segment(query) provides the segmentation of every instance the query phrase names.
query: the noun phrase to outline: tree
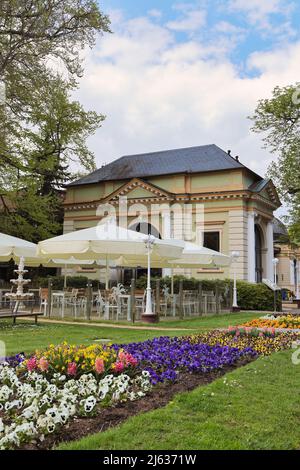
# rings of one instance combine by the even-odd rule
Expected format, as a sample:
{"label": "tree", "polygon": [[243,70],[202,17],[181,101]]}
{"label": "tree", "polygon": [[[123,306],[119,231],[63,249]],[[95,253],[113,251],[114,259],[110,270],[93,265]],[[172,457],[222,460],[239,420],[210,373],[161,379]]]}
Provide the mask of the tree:
{"label": "tree", "polygon": [[[62,212],[60,191],[63,184],[70,180],[76,171],[92,171],[95,166],[93,154],[89,151],[86,140],[100,125],[104,117],[91,111],[85,111],[79,102],[71,100],[72,91],[76,88],[78,79],[83,73],[81,50],[94,45],[97,33],[109,32],[109,18],[100,12],[96,0],[2,0],[0,4],[0,78],[5,84],[5,102],[0,104],[0,196],[2,196],[2,226],[11,233],[18,229],[18,234],[34,241],[57,233]],[[9,197],[10,204],[5,204],[3,196]]]}
{"label": "tree", "polygon": [[278,156],[277,160],[272,162],[268,170],[268,175],[272,178],[278,189],[280,195],[284,202],[288,205],[290,213],[287,219],[290,226],[290,233],[294,241],[300,243],[300,135],[300,88],[299,83],[281,88],[277,86],[273,91],[272,98],[260,100],[254,114],[251,118],[254,122],[253,131],[259,133],[264,133],[264,139],[265,147],[270,149],[272,153],[276,153]]}
{"label": "tree", "polygon": [[61,187],[73,178],[76,165],[89,172],[95,169],[94,156],[87,146],[86,139],[100,126],[103,116],[91,111],[85,111],[77,101],[72,101],[69,96],[69,85],[63,82],[57,77],[44,87],[43,94],[37,101],[36,106],[32,106],[30,125],[19,132],[18,141],[13,146],[18,156],[18,168],[11,168],[9,176],[9,183],[7,187],[7,194],[9,194],[10,204],[4,207],[2,215],[2,224],[7,232],[15,235],[22,233],[23,237],[35,241],[49,237],[58,232],[63,220]]}

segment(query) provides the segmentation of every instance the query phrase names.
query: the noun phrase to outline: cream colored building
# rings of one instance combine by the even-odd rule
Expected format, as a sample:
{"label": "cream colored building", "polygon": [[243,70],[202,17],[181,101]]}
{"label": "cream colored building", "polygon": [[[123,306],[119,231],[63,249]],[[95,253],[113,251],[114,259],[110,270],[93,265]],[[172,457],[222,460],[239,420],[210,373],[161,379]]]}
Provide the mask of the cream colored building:
{"label": "cream colored building", "polygon": [[[273,280],[273,212],[281,205],[275,188],[271,180],[262,178],[235,158],[215,145],[204,146],[150,153],[123,157],[70,184],[67,188],[65,202],[64,233],[96,225],[107,214],[115,211],[117,219],[127,213],[127,227],[147,232],[150,225],[155,235],[163,237],[184,238],[220,251],[228,255],[233,251],[239,251],[240,255],[237,264],[237,274],[239,279],[256,282],[266,278]],[[218,268],[186,270],[186,275],[202,278],[227,278],[232,275],[231,268]],[[189,222],[182,231],[182,213]],[[122,205],[127,204],[127,212],[120,208],[120,200]]]}
{"label": "cream colored building", "polygon": [[277,272],[277,282],[280,287],[290,291],[298,298],[300,298],[300,247],[297,246],[290,243],[287,231],[283,223],[276,219],[274,221],[274,249],[276,258],[279,260]]}

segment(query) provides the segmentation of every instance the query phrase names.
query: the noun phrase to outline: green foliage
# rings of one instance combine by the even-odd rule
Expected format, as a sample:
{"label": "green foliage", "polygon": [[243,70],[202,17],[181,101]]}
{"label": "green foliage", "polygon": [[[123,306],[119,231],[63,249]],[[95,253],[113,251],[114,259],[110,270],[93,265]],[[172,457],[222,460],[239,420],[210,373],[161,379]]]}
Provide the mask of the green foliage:
{"label": "green foliage", "polygon": [[[177,292],[179,291],[179,284],[182,279],[183,283],[183,290],[197,290],[199,285],[199,279],[193,278],[188,278],[182,275],[174,275],[174,291]],[[215,291],[217,284],[221,292],[226,291],[230,283],[230,280],[221,281],[223,280],[210,280],[206,279],[201,281],[203,290],[210,291]],[[156,279],[161,279],[161,286],[166,285],[171,290],[171,277],[167,276],[163,278],[157,278],[155,277],[151,278],[151,287],[154,288]],[[136,284],[136,289],[145,289],[147,285],[147,276],[142,276],[137,279]]]}
{"label": "green foliage", "polygon": [[[242,310],[266,310],[273,311],[274,307],[274,292],[267,287],[266,285],[261,283],[257,284],[250,283],[242,281],[237,281],[238,299],[238,304]],[[277,309],[280,310],[281,304],[280,296],[278,293],[277,298]]]}
{"label": "green foliage", "polygon": [[[273,310],[274,306],[274,293],[266,285],[250,283],[243,281],[237,281],[238,297],[238,304],[241,309],[246,310]],[[223,296],[223,301],[229,303],[229,295],[230,283],[233,283],[229,279],[221,280],[213,280],[205,279],[201,281],[203,291],[211,291],[215,292],[218,286],[219,293]],[[174,276],[174,292],[178,294],[180,280],[183,280],[183,290],[197,290],[199,285],[199,279],[193,278],[187,278],[183,276]],[[137,289],[145,289],[147,284],[147,276],[142,276],[137,280],[136,285]],[[171,290],[171,277],[165,277],[161,279],[161,286],[166,285]],[[156,278],[151,278],[151,286],[154,290]],[[279,309],[281,305],[280,299],[278,294],[277,307]]]}
{"label": "green foliage", "polygon": [[77,101],[71,99],[71,94],[75,91],[78,79],[83,75],[81,52],[86,46],[93,47],[97,34],[109,31],[109,19],[99,11],[98,2],[91,0],[2,0],[0,4],[0,80],[5,83],[5,101],[0,107],[0,195],[6,202],[0,220],[3,231],[35,241],[58,234],[61,230],[63,216],[61,190],[63,185],[75,177],[74,172],[92,172],[95,167],[94,156],[87,146],[86,141],[100,125],[105,117],[92,111],[85,111]]}
{"label": "green foliage", "polygon": [[[76,288],[86,288],[89,280],[93,287],[94,288],[99,288],[99,280],[91,280],[87,277],[83,276],[71,276],[67,278],[67,287]],[[34,285],[40,287],[48,287],[48,281],[51,277],[52,288],[56,290],[62,290],[64,287],[64,276],[57,276],[53,277],[49,276],[45,278],[36,278],[34,281]],[[103,288],[105,286],[102,284],[100,284],[100,288]]]}
{"label": "green foliage", "polygon": [[253,131],[259,133],[263,133],[265,146],[278,156],[277,160],[272,162],[268,170],[268,174],[273,180],[283,201],[290,207],[290,213],[287,222],[291,225],[290,234],[293,242],[300,243],[300,136],[300,84],[296,84],[280,88],[276,87],[271,98],[260,100],[254,114],[251,118],[254,122]]}

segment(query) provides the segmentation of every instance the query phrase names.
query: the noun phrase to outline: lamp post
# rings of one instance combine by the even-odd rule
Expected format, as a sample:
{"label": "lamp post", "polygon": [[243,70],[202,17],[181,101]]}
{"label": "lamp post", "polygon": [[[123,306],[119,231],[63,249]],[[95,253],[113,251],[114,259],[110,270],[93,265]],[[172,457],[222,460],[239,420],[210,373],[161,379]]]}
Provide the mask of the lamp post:
{"label": "lamp post", "polygon": [[151,284],[151,253],[152,253],[155,242],[155,237],[149,234],[148,238],[146,239],[145,244],[147,252],[147,277],[146,300],[146,306],[144,314],[142,315],[142,319],[143,321],[152,323],[157,321],[157,317],[154,312],[153,314],[152,307]]}
{"label": "lamp post", "polygon": [[231,254],[231,258],[232,262],[234,265],[234,279],[233,296],[232,311],[235,312],[240,310],[237,303],[237,295],[236,276],[236,265],[235,265],[240,255],[241,254],[237,251],[233,251]]}
{"label": "lamp post", "polygon": [[299,284],[299,279],[300,275],[299,270],[299,260],[297,260],[296,263],[296,300],[299,300],[300,299]]}
{"label": "lamp post", "polygon": [[279,262],[278,258],[273,258],[272,261],[274,269],[274,277],[273,281],[276,287],[277,283],[277,266]]}
{"label": "lamp post", "polygon": [[277,266],[279,262],[280,261],[276,258],[274,258],[273,257],[272,262],[274,269],[274,280],[273,278],[274,285],[274,313],[276,313],[277,309],[277,273]]}

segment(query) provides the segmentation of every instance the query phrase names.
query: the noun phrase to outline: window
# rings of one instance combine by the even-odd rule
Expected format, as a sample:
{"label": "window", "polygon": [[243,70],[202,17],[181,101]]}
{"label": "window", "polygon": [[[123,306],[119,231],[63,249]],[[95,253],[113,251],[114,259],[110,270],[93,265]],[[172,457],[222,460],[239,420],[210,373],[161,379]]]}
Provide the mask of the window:
{"label": "window", "polygon": [[203,235],[203,246],[210,249],[217,251],[220,251],[220,232],[218,231],[212,231],[210,232],[204,232]]}

